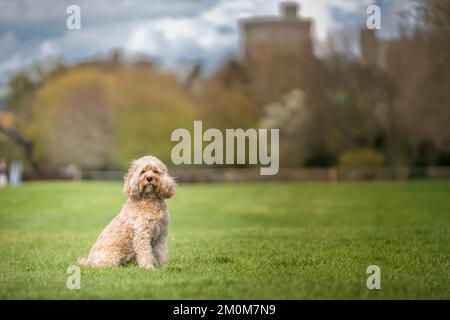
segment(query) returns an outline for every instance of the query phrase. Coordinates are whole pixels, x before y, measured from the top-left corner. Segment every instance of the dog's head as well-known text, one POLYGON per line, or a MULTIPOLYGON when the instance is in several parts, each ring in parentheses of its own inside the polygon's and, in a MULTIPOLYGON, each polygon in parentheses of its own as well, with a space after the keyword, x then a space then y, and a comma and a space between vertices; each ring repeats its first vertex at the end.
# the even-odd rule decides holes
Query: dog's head
POLYGON ((129 169, 127 173, 124 177, 124 188, 123 190, 126 196, 137 199, 142 199, 140 198, 155 196, 161 199, 169 198, 175 194, 175 186, 176 184, 173 178, 169 175, 166 167, 158 158, 151 156, 143 156, 145 157, 132 161, 129 169))

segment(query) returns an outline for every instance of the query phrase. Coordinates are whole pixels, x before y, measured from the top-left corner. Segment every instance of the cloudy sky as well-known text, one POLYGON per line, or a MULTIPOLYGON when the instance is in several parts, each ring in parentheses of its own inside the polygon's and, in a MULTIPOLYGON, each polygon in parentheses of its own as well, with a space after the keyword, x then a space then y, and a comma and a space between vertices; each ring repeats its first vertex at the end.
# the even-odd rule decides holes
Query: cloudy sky
MULTIPOLYGON (((202 61, 210 71, 228 56, 239 54, 239 31, 237 21, 242 17, 257 16, 278 15, 280 0, 99 0, 0 0, 0 97, 4 89, 8 76, 19 68, 52 57, 60 57, 69 63, 108 53, 113 48, 123 48, 127 56, 144 54, 153 57, 163 66, 168 68, 195 61, 202 61), (73 3, 81 8, 81 30, 70 30, 66 27, 67 7, 73 3)), ((327 33, 349 26, 364 25, 367 17, 366 10, 368 4, 377 2, 382 10, 382 25, 384 34, 393 34, 398 21, 397 12, 411 4, 409 0, 298 0, 301 6, 301 16, 313 18, 314 24, 313 37, 318 44, 326 39, 327 33)))

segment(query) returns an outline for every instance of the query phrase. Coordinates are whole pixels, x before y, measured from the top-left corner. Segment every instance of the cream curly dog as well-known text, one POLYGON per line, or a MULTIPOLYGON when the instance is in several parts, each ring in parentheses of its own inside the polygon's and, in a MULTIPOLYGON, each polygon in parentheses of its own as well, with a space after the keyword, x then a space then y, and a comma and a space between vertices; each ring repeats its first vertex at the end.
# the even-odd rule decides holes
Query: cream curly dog
POLYGON ((128 198, 121 211, 102 232, 91 249, 88 257, 78 259, 79 264, 96 267, 119 266, 131 261, 136 261, 140 267, 153 270, 155 259, 157 266, 162 266, 168 263, 168 254, 167 239, 169 219, 169 214, 164 199, 171 197, 175 192, 175 183, 173 178, 168 174, 166 166, 158 159, 152 156, 145 156, 137 160, 134 160, 124 178, 124 186, 123 191, 128 198))

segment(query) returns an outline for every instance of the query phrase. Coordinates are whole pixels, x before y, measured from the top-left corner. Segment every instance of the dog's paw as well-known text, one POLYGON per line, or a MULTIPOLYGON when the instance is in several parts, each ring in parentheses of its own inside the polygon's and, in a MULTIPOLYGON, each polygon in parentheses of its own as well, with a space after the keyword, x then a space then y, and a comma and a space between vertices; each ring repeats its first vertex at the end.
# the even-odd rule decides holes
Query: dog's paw
POLYGON ((155 267, 152 263, 143 263, 139 265, 140 267, 148 270, 152 270, 156 268, 155 267))

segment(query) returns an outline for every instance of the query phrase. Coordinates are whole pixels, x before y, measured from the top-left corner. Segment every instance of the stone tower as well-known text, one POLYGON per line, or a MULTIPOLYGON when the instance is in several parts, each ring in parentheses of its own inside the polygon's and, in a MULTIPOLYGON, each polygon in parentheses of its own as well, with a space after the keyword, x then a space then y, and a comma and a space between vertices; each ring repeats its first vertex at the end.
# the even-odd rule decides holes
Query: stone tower
POLYGON ((299 5, 295 2, 283 2, 280 7, 282 16, 266 17, 255 17, 241 20, 242 41, 244 56, 244 62, 249 72, 255 92, 261 103, 266 103, 278 99, 292 89, 301 87, 303 79, 302 75, 307 67, 312 64, 313 58, 312 42, 310 34, 311 20, 298 17, 299 5))

